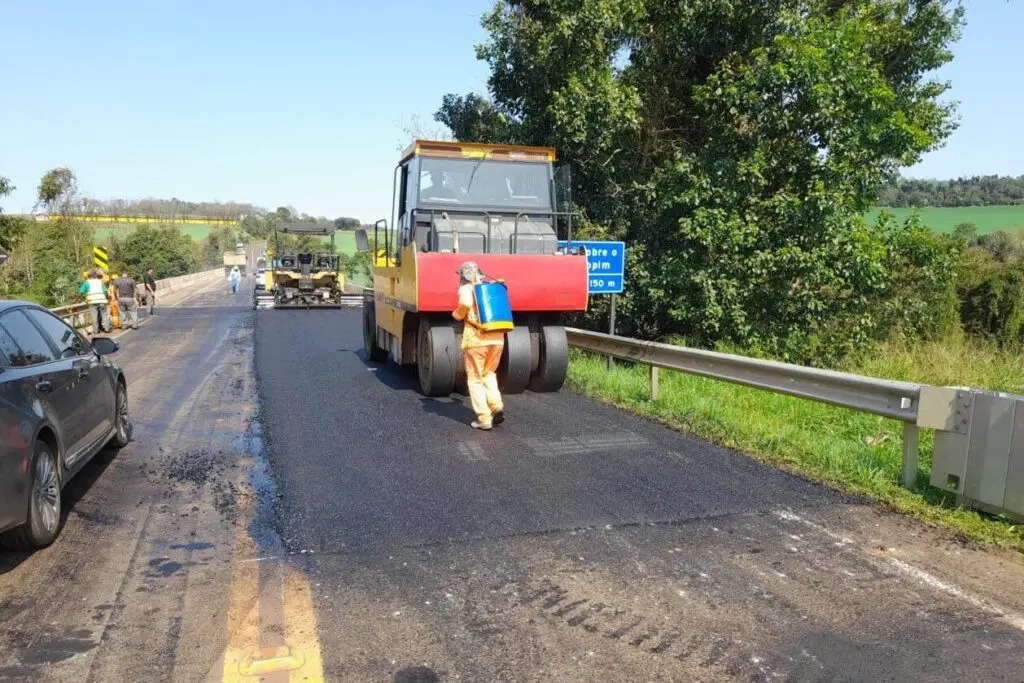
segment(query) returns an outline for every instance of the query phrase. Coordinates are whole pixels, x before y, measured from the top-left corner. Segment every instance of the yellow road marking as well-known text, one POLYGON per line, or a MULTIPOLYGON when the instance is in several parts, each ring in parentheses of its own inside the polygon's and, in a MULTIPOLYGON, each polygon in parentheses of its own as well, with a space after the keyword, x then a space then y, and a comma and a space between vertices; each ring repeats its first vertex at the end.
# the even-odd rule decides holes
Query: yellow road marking
POLYGON ((228 639, 225 651, 222 678, 225 683, 252 681, 252 677, 244 675, 243 671, 259 648, 260 617, 259 610, 259 563, 248 561, 257 556, 257 546, 247 534, 247 524, 241 524, 236 536, 228 614, 228 639))
POLYGON ((289 671, 297 669, 303 665, 303 659, 300 655, 293 655, 287 646, 271 648, 265 648, 260 651, 258 657, 252 659, 243 666, 242 673, 247 676, 256 676, 271 673, 289 671))
POLYGON ((286 638, 292 653, 300 655, 302 660, 301 666, 290 673, 290 681, 316 683, 324 681, 320 647, 317 635, 317 627, 312 598, 311 588, 307 577, 293 567, 286 567, 283 585, 283 597, 286 626, 286 638))
POLYGON ((308 578, 297 568, 273 557, 269 561, 281 561, 284 575, 281 584, 286 646, 261 648, 261 600, 260 573, 261 559, 258 546, 247 533, 252 517, 252 505, 247 495, 240 498, 239 523, 235 541, 228 611, 228 631, 221 678, 224 683, 250 683, 267 674, 288 672, 289 681, 309 683, 323 683, 324 676, 311 588, 308 578))

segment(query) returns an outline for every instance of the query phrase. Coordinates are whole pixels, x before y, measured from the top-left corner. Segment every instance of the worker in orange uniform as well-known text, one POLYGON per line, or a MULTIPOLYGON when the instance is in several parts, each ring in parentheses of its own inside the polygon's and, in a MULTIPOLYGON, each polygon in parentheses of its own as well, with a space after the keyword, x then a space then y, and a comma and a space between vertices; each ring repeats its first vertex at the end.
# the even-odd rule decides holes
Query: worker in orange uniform
POLYGON ((499 391, 496 374, 504 346, 504 331, 485 331, 479 327, 480 318, 474 295, 474 285, 481 281, 482 275, 477 264, 468 260, 459 268, 460 284, 458 292, 458 306, 452 313, 454 319, 465 322, 461 347, 463 351, 470 401, 478 419, 470 424, 474 429, 488 430, 504 421, 503 401, 499 391))

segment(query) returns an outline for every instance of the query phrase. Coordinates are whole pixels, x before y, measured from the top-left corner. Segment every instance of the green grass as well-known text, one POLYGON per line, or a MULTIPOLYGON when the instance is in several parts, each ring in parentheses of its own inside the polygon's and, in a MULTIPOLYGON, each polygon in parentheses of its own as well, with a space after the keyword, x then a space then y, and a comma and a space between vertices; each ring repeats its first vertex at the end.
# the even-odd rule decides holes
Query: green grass
MULTIPOLYGON (((898 422, 849 410, 675 372, 661 371, 660 398, 655 402, 648 401, 648 368, 620 363, 609 373, 603 358, 573 350, 568 386, 586 395, 747 454, 763 462, 840 490, 874 499, 885 507, 946 528, 962 538, 1024 552, 1024 527, 958 507, 950 494, 929 486, 933 434, 922 430, 920 472, 914 492, 900 487, 902 425, 898 422)), ((917 344, 912 349, 889 344, 850 362, 842 369, 874 376, 936 384, 952 384, 1024 392, 1024 358, 958 339, 951 339, 941 343, 917 344)))
MULTIPOLYGON (((1003 205, 1001 206, 957 207, 948 208, 938 207, 925 207, 918 210, 925 225, 940 233, 951 233, 958 223, 975 223, 978 228, 978 234, 987 234, 998 231, 1024 229, 1024 205, 1003 205)), ((873 221, 883 210, 892 214, 901 221, 909 217, 916 209, 906 208, 874 208, 868 215, 868 219, 873 221)))

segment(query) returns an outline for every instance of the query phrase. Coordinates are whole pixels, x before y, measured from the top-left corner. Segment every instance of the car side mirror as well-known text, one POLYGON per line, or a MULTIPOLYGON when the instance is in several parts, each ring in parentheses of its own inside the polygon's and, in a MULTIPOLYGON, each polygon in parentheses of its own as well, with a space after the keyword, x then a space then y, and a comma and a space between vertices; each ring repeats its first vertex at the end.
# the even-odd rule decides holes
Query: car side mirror
POLYGON ((115 340, 108 337, 95 337, 91 343, 93 348, 101 357, 115 353, 119 350, 119 343, 115 340))
POLYGON ((369 243, 367 231, 363 228, 360 228, 355 231, 355 236, 356 248, 359 253, 369 252, 369 243))

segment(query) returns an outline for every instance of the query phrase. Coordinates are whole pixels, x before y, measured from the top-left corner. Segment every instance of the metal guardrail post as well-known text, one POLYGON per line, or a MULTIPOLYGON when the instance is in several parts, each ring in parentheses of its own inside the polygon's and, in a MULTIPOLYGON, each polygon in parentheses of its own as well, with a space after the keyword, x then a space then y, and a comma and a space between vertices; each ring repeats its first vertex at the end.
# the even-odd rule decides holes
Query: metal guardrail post
POLYGON ((904 422, 903 427, 902 464, 902 484, 905 488, 913 490, 916 486, 919 462, 919 428, 916 423, 904 422))

